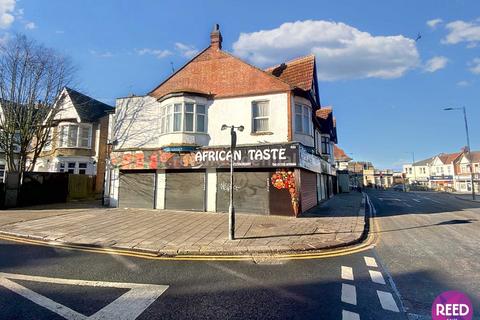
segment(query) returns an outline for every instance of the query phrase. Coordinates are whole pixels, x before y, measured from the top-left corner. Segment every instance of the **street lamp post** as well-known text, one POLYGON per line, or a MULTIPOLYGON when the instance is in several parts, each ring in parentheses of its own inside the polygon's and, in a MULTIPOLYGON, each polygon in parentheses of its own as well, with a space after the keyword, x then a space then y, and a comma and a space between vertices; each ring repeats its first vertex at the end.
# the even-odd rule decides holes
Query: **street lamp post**
POLYGON ((471 181, 472 193, 472 198, 474 201, 476 197, 475 192, 474 176, 472 159, 471 154, 470 145, 469 132, 467 118, 466 112, 466 108, 464 107, 455 107, 457 108, 447 107, 449 108, 445 108, 442 110, 448 111, 455 110, 459 110, 463 111, 465 129, 466 131, 467 146, 468 152, 468 157, 470 164, 471 181))
POLYGON ((235 237, 235 215, 233 195, 234 187, 233 169, 234 157, 234 151, 236 146, 236 142, 237 138, 235 130, 236 129, 241 132, 244 130, 244 126, 228 126, 224 124, 221 128, 221 130, 225 130, 230 128, 231 142, 230 150, 231 154, 230 159, 230 192, 229 215, 229 239, 234 241, 235 237))

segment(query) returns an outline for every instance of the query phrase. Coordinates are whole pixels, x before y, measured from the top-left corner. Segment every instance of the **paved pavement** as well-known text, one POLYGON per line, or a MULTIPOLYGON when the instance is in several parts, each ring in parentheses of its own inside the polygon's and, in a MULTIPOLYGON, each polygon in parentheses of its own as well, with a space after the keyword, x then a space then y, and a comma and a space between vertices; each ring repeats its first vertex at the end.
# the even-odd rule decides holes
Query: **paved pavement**
POLYGON ((301 218, 237 214, 236 231, 236 240, 232 241, 228 240, 228 214, 136 209, 117 209, 97 208, 62 210, 57 209, 40 211, 47 217, 40 218, 37 210, 17 210, 0 214, 0 233, 17 236, 66 243, 144 251, 160 255, 195 254, 242 254, 287 252, 333 248, 358 242, 364 230, 364 207, 361 193, 340 194, 311 211, 301 218), (38 217, 31 220, 17 222, 11 218, 16 215, 26 217, 38 217))

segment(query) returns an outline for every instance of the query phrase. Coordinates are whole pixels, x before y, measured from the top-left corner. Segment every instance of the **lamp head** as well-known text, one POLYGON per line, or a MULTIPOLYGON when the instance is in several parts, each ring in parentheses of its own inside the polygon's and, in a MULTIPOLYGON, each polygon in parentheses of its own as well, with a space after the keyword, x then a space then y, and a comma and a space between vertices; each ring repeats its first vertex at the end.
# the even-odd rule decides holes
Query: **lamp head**
POLYGON ((223 124, 221 128, 221 130, 225 130, 229 127, 227 125, 223 124))
POLYGON ((244 126, 242 125, 238 127, 238 129, 240 132, 244 131, 244 126))
POLYGON ((450 111, 455 109, 453 108, 450 107, 442 109, 445 111, 450 111))

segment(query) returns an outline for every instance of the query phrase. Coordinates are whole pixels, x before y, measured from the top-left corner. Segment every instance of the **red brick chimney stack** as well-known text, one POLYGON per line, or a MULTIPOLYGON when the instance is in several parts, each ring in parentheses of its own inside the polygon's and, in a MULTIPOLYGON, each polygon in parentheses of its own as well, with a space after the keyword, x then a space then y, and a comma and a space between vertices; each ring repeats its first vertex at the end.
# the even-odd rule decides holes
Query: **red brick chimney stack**
POLYGON ((220 32, 220 29, 219 24, 215 24, 210 36, 211 42, 211 47, 220 50, 222 47, 222 36, 220 32))

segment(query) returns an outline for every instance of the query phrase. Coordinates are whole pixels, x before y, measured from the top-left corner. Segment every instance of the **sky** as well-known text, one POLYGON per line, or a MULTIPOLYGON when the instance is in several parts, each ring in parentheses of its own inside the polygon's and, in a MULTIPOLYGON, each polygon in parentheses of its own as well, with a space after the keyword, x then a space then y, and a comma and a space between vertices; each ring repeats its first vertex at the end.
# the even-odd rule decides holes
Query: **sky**
POLYGON ((22 33, 70 57, 77 68, 76 87, 85 94, 113 105, 116 98, 134 94, 141 95, 148 92, 197 53, 209 45, 209 34, 215 22, 220 24, 223 40, 223 49, 259 67, 267 67, 296 57, 313 53, 316 57, 321 106, 333 106, 336 118, 339 146, 356 161, 372 161, 376 167, 400 169, 402 164, 411 162, 413 153, 417 161, 442 152, 456 152, 466 144, 463 116, 460 111, 442 111, 446 107, 467 107, 472 150, 480 150, 480 1, 473 0, 377 1, 217 1, 81 0, 0 0, 0 41, 6 41, 16 33, 22 33))

